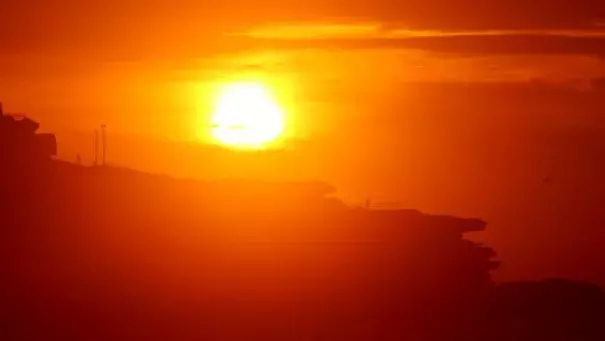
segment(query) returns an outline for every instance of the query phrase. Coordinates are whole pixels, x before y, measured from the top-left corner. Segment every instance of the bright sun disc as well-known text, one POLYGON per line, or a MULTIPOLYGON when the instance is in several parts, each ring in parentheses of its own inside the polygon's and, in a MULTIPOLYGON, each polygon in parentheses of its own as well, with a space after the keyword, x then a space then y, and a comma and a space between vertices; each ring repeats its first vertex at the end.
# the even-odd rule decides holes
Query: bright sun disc
POLYGON ((220 91, 212 119, 212 134, 219 142, 232 147, 249 148, 258 148, 277 139, 282 133, 284 126, 283 114, 276 102, 269 93, 266 87, 259 83, 235 83, 227 86, 220 91))

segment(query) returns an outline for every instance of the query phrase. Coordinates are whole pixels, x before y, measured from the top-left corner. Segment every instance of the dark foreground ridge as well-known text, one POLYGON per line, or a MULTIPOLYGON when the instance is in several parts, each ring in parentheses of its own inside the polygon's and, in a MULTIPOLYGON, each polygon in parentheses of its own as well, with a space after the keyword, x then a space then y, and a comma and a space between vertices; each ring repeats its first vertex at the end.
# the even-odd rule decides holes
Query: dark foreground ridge
MULTIPOLYGON (((271 183, 251 181, 206 182, 176 179, 112 167, 88 167, 52 160, 53 151, 30 153, 24 147, 19 154, 3 138, 0 150, 4 161, 0 183, 1 252, 3 279, 0 290, 1 340, 264 340, 533 340, 604 340, 605 294, 600 287, 560 279, 541 282, 497 284, 492 281, 490 272, 498 266, 493 249, 465 240, 464 233, 484 230, 484 221, 423 214, 413 210, 379 211, 352 208, 329 196, 334 190, 323 183, 271 183)), ((31 141, 32 130, 21 141, 31 141)))

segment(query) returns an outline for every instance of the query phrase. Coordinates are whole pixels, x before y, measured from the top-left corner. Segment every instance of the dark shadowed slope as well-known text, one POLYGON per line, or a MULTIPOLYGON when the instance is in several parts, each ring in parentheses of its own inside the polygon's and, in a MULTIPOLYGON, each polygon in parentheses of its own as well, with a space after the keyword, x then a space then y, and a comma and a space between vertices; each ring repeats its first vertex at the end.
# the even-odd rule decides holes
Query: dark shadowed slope
POLYGON ((0 293, 3 340, 282 340, 537 340, 601 340, 599 324, 603 321, 603 292, 597 288, 560 282, 495 285, 489 271, 495 268, 494 251, 463 238, 466 232, 483 230, 486 224, 480 220, 428 215, 412 210, 376 211, 347 207, 328 195, 334 190, 322 183, 271 183, 240 181, 209 183, 177 179, 111 167, 83 167, 35 156, 20 155, 21 163, 8 163, 0 177, 1 216, 0 244, 3 278, 0 293), (577 316, 586 317, 571 327, 564 323, 577 316), (527 313, 534 308, 537 315, 527 313))

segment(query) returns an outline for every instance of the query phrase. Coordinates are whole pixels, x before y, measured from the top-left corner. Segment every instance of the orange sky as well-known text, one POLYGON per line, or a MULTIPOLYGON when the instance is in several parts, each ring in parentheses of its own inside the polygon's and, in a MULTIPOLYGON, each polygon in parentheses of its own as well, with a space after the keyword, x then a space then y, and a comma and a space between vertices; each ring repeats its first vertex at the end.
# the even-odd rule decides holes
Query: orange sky
MULTIPOLYGON (((91 1, 60 0, 55 2, 2 0, 0 4, 0 39, 6 47, 0 52, 0 96, 8 111, 25 112, 42 122, 43 129, 57 132, 61 157, 71 160, 80 152, 87 163, 92 160, 92 129, 103 122, 109 126, 109 162, 130 167, 188 177, 264 176, 275 179, 321 179, 333 183, 349 202, 360 202, 367 196, 427 211, 483 217, 493 224, 485 237, 512 265, 514 271, 505 265, 500 273, 518 276, 556 270, 542 266, 543 258, 515 258, 515 254, 532 254, 535 245, 522 242, 530 236, 546 240, 555 232, 531 230, 531 226, 573 221, 569 209, 587 222, 601 219, 594 202, 605 189, 594 185, 605 165, 599 159, 605 144, 603 79, 605 75, 605 6, 581 1, 561 0, 551 2, 549 10, 527 1, 432 0, 394 1, 309 1, 293 6, 273 0, 202 3, 190 1, 91 1), (218 83, 243 78, 257 78, 277 89, 289 120, 286 150, 261 156, 223 152, 207 145, 214 141, 198 138, 211 111, 212 92, 218 83), (550 173, 558 181, 546 189, 540 181, 550 173)), ((548 244, 543 242, 536 252, 546 252, 548 244)), ((582 244, 588 233, 574 242, 582 244)))

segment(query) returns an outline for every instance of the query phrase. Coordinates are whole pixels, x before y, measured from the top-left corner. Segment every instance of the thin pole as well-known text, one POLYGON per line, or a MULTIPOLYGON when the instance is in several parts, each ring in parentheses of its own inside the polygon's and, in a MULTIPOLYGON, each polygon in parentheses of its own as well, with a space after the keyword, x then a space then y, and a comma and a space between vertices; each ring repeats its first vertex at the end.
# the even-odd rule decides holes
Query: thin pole
POLYGON ((102 164, 105 165, 106 165, 106 126, 104 123, 101 127, 102 129, 102 164))
POLYGON ((98 147, 99 134, 98 129, 95 129, 94 132, 94 165, 97 166, 98 164, 98 153, 99 145, 98 147))

